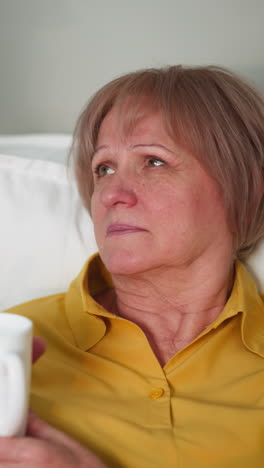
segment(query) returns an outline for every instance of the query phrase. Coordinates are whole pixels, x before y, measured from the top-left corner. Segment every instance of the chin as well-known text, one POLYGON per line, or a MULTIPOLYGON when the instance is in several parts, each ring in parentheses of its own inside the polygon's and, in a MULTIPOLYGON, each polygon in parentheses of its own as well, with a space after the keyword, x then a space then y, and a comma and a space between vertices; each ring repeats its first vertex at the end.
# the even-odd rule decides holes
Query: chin
POLYGON ((108 271, 113 275, 131 275, 136 274, 142 272, 146 269, 146 261, 142 262, 143 256, 143 252, 141 255, 137 255, 130 250, 120 250, 122 251, 108 253, 106 252, 100 252, 100 256, 108 271))

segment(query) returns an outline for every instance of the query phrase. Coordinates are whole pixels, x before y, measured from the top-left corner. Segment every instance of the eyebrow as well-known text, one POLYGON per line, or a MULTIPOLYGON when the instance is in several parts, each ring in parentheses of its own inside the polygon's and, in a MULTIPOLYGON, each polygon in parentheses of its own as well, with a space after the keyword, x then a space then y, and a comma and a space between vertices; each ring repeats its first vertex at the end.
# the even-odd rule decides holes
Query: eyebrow
MULTIPOLYGON (((157 147, 165 150, 171 152, 169 153, 174 153, 172 150, 165 146, 161 144, 155 143, 151 143, 147 144, 141 144, 131 145, 130 144, 129 149, 134 149, 148 147, 157 147)), ((99 152, 104 149, 108 149, 110 147, 106 145, 102 145, 97 148, 96 147, 94 154, 93 152, 92 158, 99 152)))

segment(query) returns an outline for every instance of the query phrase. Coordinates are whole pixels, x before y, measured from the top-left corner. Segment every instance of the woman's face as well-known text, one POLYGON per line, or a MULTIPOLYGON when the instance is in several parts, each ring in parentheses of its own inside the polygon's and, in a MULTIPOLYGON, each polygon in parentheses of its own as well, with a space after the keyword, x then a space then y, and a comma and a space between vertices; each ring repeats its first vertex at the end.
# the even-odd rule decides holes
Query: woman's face
POLYGON ((211 178, 198 161, 191 154, 177 146, 167 133, 160 112, 151 112, 139 120, 128 135, 120 134, 118 119, 119 108, 113 107, 102 122, 92 163, 92 169, 94 173, 94 191, 92 196, 91 209, 97 243, 102 260, 112 274, 135 274, 166 267, 183 267, 203 256, 215 253, 216 249, 230 249, 232 238, 227 225, 224 206, 215 181, 211 178))

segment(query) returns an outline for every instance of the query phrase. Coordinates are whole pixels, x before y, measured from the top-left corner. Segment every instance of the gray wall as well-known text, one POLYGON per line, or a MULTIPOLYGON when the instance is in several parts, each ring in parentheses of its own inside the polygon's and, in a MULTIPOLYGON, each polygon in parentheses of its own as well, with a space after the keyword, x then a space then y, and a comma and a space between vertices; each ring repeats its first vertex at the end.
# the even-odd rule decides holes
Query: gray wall
POLYGON ((220 64, 234 69, 255 82, 260 89, 264 90, 264 0, 0 0, 0 133, 53 132, 71 132, 75 121, 82 107, 89 97, 98 87, 119 74, 135 69, 148 66, 160 66, 174 63, 191 64, 220 64))

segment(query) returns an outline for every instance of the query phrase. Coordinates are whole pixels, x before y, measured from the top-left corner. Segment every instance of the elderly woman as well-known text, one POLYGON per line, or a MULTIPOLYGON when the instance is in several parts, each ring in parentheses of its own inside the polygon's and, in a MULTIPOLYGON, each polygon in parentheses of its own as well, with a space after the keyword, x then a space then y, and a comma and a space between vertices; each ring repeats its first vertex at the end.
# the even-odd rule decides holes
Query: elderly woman
MULTIPOLYGON (((2 439, 0 446, 0 466, 51 467, 98 467, 102 466, 132 468, 174 467, 189 468, 259 468, 264 466, 264 304, 242 262, 264 233, 263 184, 264 150, 264 103, 261 97, 243 81, 228 71, 217 67, 186 68, 174 66, 163 69, 150 69, 128 74, 111 82, 95 94, 78 121, 73 147, 77 180, 82 200, 92 216, 99 252, 89 260, 66 294, 55 295, 13 308, 9 311, 25 315, 34 321, 36 334, 44 338, 48 350, 34 367, 32 384, 31 407, 38 416, 30 415, 27 438, 2 439)), ((41 343, 36 341, 36 353, 41 354, 41 343)))

